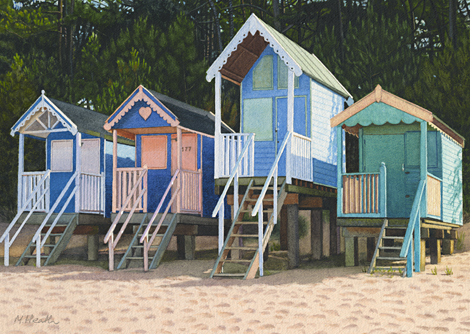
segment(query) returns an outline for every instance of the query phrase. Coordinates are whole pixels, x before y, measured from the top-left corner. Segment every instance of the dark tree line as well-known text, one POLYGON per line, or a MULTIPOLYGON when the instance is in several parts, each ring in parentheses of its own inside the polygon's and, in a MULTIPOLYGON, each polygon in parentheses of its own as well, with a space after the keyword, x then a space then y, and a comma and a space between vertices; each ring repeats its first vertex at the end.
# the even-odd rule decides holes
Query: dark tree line
MULTIPOLYGON (((2 120, 0 124, 0 154, 7 158, 0 161, 0 206, 13 208, 16 197, 16 166, 17 138, 10 137, 9 128, 44 89, 48 96, 110 114, 140 84, 196 106, 213 110, 213 85, 206 82, 205 71, 252 13, 316 55, 351 93, 357 101, 379 84, 385 89, 429 109, 465 137, 470 139, 470 99, 467 93, 470 82, 470 0, 327 0, 323 1, 291 0, 197 0, 189 1, 167 0, 31 0, 15 3, 11 0, 0 0, 0 104, 2 120)), ((223 119, 236 130, 239 122, 239 86, 224 81, 223 119)), ((463 168, 465 210, 469 208, 470 165, 469 154, 465 148, 463 168)), ((28 164, 34 168, 43 169, 43 160, 28 164)), ((27 152, 39 149, 29 142, 27 152)))

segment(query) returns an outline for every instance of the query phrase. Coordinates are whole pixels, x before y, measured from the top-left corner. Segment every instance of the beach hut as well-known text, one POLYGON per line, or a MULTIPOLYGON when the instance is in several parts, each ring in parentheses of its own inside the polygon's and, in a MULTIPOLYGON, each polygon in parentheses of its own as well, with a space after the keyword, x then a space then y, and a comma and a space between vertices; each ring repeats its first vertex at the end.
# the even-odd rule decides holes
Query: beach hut
POLYGON ((331 126, 336 129, 338 144, 342 141, 343 130, 358 137, 359 149, 359 170, 347 174, 342 163, 342 150, 338 149, 337 159, 338 197, 338 225, 343 226, 346 245, 346 266, 352 266, 359 261, 370 262, 369 272, 380 267, 393 268, 411 276, 413 269, 418 272, 424 270, 426 242, 429 246, 432 264, 440 261, 441 249, 450 255, 453 251, 454 229, 462 225, 462 150, 465 140, 431 112, 385 91, 378 85, 374 91, 331 119, 331 126))
POLYGON ((207 81, 215 80, 215 114, 216 118, 214 175, 220 200, 213 213, 221 219, 219 227, 219 255, 211 277, 220 276, 253 278, 258 270, 263 276, 263 259, 257 255, 265 250, 278 214, 281 214, 281 248, 289 251, 289 267, 299 266, 298 210, 303 209, 312 210, 313 258, 337 253, 339 245, 335 220, 336 210, 336 134, 329 126, 329 119, 343 110, 345 102, 353 100, 351 95, 316 57, 268 25, 252 14, 207 71, 207 81), (240 133, 221 134, 221 92, 222 78, 240 86, 240 133), (232 206, 233 222, 225 240, 223 203, 227 197, 232 206), (230 274, 227 264, 232 262, 238 265, 246 264, 245 273, 230 274), (330 211, 331 215, 322 223, 322 211, 330 211), (257 245, 248 246, 250 239, 257 238, 257 245), (250 221, 247 216, 258 216, 258 222, 250 221), (246 253, 240 258, 239 250, 246 253))
MULTIPOLYGON (((104 129, 113 133, 113 139, 121 136, 135 141, 136 149, 135 167, 123 168, 114 159, 113 164, 113 191, 112 218, 113 222, 104 239, 109 246, 109 269, 114 271, 114 251, 123 233, 133 233, 133 238, 118 265, 117 269, 130 265, 132 260, 140 260, 146 270, 154 268, 158 265, 173 235, 177 235, 179 251, 188 259, 194 258, 195 236, 217 234, 217 220, 211 217, 212 211, 218 199, 214 192, 214 115, 204 110, 197 108, 141 86, 140 85, 104 123, 104 129), (114 233, 117 224, 123 224, 115 237, 114 233), (132 226, 133 231, 125 231, 132 226)), ((234 132, 224 124, 221 129, 225 134, 234 132)), ((114 145, 114 158, 118 148, 114 145)))
MULTIPOLYGON (((98 232, 103 226, 108 227, 111 208, 111 192, 106 190, 106 184, 111 182, 112 166, 106 165, 106 155, 110 155, 110 145, 107 149, 106 141, 112 137, 101 127, 107 116, 96 112, 47 97, 43 90, 42 94, 11 128, 11 136, 19 135, 18 184, 17 214, 1 237, 0 242, 4 242, 5 250, 4 265, 9 266, 9 251, 10 247, 26 224, 38 225, 38 230, 16 264, 27 263, 31 258, 36 258, 36 266, 51 264, 55 262, 73 234, 86 234, 89 238, 89 259, 96 259, 98 254, 98 232), (24 147, 25 137, 45 141, 46 165, 43 171, 24 171, 29 168, 24 163, 24 147), (14 226, 17 231, 11 236, 14 226)), ((133 142, 121 137, 119 141, 128 151, 133 142)), ((120 157, 125 163, 133 160, 120 157)))

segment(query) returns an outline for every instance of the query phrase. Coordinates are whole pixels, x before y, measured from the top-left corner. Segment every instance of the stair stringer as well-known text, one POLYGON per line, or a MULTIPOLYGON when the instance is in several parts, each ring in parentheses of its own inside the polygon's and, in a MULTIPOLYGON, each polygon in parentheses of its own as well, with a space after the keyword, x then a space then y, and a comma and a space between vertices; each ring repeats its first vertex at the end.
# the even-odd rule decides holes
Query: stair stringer
MULTIPOLYGON (((145 213, 145 214, 130 243, 129 246, 126 251, 118 265, 116 269, 121 269, 122 266, 126 260, 127 256, 128 256, 132 249, 138 242, 137 237, 138 239, 138 234, 139 234, 141 230, 143 225, 146 221, 146 220, 148 213, 145 213)), ((127 268, 130 261, 132 261, 133 260, 128 260, 126 267, 127 268)))
POLYGON ((221 273, 224 262, 228 255, 230 251, 227 247, 231 247, 236 237, 231 237, 232 234, 238 233, 240 226, 235 223, 240 219, 243 219, 243 216, 240 217, 241 208, 243 210, 245 203, 254 181, 255 180, 251 179, 248 185, 243 198, 239 206, 239 211, 234 219, 233 219, 231 227, 227 234, 227 238, 221 251, 215 263, 212 271, 210 277, 212 279, 215 274, 219 274, 221 273))
POLYGON ((52 249, 50 254, 46 260, 44 266, 55 263, 59 257, 61 253, 67 246, 78 224, 78 213, 75 213, 72 218, 67 225, 63 233, 60 237, 55 247, 52 249))
MULTIPOLYGON (((259 250, 257 250, 251 262, 248 270, 243 279, 254 279, 259 268, 259 250)), ((274 217, 274 213, 270 218, 269 222, 263 237, 262 249, 263 254, 267 246, 275 224, 273 217, 274 217)), ((282 209, 282 207, 287 196, 287 192, 285 186, 285 181, 281 188, 281 192, 278 197, 277 210, 277 216, 279 216, 282 209)))
POLYGON ((152 261, 149 266, 149 269, 155 269, 159 264, 170 242, 179 220, 179 214, 175 213, 172 218, 167 228, 163 237, 162 238, 154 256, 152 261))

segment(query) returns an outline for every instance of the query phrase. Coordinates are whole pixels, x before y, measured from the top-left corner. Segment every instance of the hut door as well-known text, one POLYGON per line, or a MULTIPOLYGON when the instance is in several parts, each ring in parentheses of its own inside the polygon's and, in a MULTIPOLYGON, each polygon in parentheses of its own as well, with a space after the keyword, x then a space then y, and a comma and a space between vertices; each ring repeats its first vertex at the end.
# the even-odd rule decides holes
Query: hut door
POLYGON ((101 192, 100 157, 100 139, 83 139, 81 149, 81 172, 80 195, 80 210, 87 212, 98 212, 102 211, 101 204, 101 192))
MULTIPOLYGON (((192 212, 199 213, 200 211, 199 207, 201 202, 201 197, 202 177, 201 169, 198 170, 197 165, 198 150, 197 141, 197 134, 187 133, 182 135, 182 164, 180 172, 180 177, 182 177, 182 187, 181 191, 182 195, 182 206, 181 211, 186 212, 192 212)), ((172 139, 171 176, 173 176, 177 168, 177 147, 176 134, 172 134, 172 139)), ((177 187, 176 183, 172 189, 172 194, 177 187)), ((174 204, 171 212, 175 212, 176 207, 174 204)))
POLYGON ((410 212, 406 212, 405 197, 405 181, 404 164, 405 160, 404 147, 404 135, 363 135, 363 145, 365 172, 379 172, 381 162, 386 163, 387 173, 387 216, 393 218, 404 218, 409 216, 410 212))

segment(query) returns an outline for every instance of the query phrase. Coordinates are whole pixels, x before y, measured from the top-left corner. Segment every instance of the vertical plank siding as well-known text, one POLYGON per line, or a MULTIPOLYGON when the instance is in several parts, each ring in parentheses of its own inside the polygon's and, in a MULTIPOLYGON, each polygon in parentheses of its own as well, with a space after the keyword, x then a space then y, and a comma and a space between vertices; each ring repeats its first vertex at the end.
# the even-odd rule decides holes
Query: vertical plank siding
POLYGON ((347 174, 343 175, 343 201, 342 205, 344 214, 356 214, 379 213, 379 173, 371 173, 369 174, 347 174))
POLYGON ((434 177, 428 174, 427 179, 427 213, 431 215, 441 217, 441 181, 434 177))
POLYGON ((102 190, 102 186, 104 175, 99 174, 87 173, 81 173, 80 192, 80 211, 85 212, 104 212, 104 203, 102 198, 103 194, 102 190))
POLYGON ((202 174, 201 170, 197 171, 192 171, 184 170, 181 171, 182 183, 182 206, 181 211, 188 213, 202 213, 202 200, 201 202, 202 195, 201 191, 202 187, 202 174))
POLYGON ((462 225, 463 221, 462 192, 462 148, 445 136, 446 135, 441 134, 442 144, 442 174, 443 178, 442 191, 442 221, 462 225))
POLYGON ((292 177, 301 180, 312 181, 312 168, 313 170, 311 151, 311 144, 312 142, 310 138, 300 135, 294 132, 291 139, 292 142, 291 147, 291 167, 292 177))

